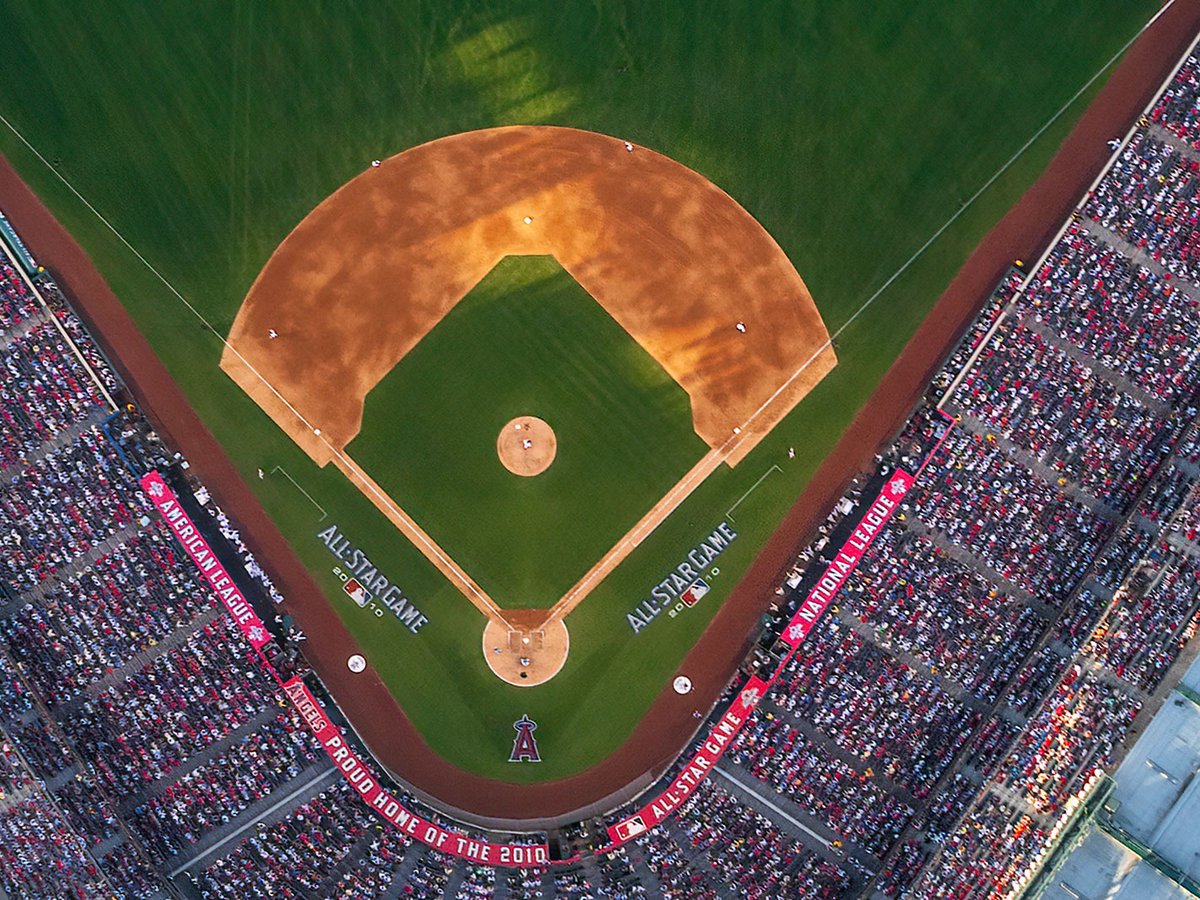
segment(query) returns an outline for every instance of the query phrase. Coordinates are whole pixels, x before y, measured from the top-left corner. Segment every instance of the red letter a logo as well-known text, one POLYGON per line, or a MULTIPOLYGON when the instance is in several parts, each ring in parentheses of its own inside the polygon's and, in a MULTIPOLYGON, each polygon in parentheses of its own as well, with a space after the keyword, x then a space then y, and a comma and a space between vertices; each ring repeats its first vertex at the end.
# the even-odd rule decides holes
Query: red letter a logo
POLYGON ((526 715, 523 715, 521 719, 513 724, 517 732, 509 762, 540 762, 540 756, 536 741, 532 732, 539 726, 526 715))

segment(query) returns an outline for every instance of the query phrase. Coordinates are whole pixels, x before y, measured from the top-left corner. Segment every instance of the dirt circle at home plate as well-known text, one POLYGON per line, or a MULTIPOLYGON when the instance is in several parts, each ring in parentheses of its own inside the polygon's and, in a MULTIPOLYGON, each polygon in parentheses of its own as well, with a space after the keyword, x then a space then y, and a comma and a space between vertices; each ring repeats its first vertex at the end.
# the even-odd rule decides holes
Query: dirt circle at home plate
POLYGON ((539 417, 523 416, 512 420, 503 427, 497 439, 497 453, 502 464, 512 473, 526 477, 535 476, 545 471, 553 462, 557 451, 557 439, 551 426, 539 417))

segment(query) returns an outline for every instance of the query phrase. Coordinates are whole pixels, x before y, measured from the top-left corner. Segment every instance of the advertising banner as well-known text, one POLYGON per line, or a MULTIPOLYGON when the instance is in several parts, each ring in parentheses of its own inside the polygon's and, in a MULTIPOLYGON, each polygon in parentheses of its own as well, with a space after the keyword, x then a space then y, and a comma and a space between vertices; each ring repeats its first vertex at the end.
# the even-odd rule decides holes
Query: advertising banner
POLYGON ((696 752, 668 787, 637 812, 609 828, 609 836, 614 844, 622 844, 641 833, 658 825, 681 806, 708 775, 727 749, 766 692, 769 684, 758 677, 751 677, 745 683, 726 712, 711 730, 696 752))
POLYGON ((179 503, 176 495, 157 471, 151 471, 141 478, 142 488, 218 597, 251 646, 257 650, 269 643, 271 636, 247 600, 242 594, 179 503))
POLYGON ((500 866, 532 866, 548 864, 548 848, 544 845, 500 844, 488 843, 445 828, 412 812, 382 787, 343 738, 339 730, 324 714, 312 694, 299 678, 294 678, 283 685, 283 690, 333 763, 374 813, 404 833, 437 850, 481 864, 500 866))
POLYGON ((898 469, 884 486, 843 546, 839 550, 816 585, 807 596, 782 633, 781 638, 794 649, 802 642, 857 566, 873 541, 897 510, 914 482, 914 475, 898 469))

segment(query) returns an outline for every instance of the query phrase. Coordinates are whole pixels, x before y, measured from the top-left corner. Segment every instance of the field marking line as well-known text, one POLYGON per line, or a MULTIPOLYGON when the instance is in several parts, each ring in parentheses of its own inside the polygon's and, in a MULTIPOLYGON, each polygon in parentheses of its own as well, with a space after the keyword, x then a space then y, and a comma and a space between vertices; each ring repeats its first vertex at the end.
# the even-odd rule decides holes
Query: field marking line
POLYGON ((269 471, 272 475, 277 471, 290 481, 321 513, 321 517, 318 521, 323 521, 327 516, 325 509, 302 487, 281 466, 277 465, 269 471))
POLYGON ((359 490, 372 499, 373 503, 420 552, 481 612, 488 618, 496 620, 510 629, 514 627, 504 616, 504 611, 454 559, 404 510, 349 456, 338 453, 334 459, 336 465, 359 490))
POLYGON ((0 113, 0 122, 12 132, 97 219, 173 294, 218 341, 244 364, 291 413, 313 432, 319 433, 319 428, 314 427, 212 324, 144 255, 133 246, 115 226, 62 175, 55 166, 48 161, 11 122, 8 118, 0 113))
POLYGON ((1176 0, 1168 0, 1155 14, 1055 112, 1034 132, 1032 136, 975 191, 874 293, 870 295, 784 383, 739 427, 743 432, 802 374, 812 365, 826 349, 833 349, 838 338, 906 271, 1006 172, 1011 168, 1040 137, 1106 72, 1111 68, 1136 40, 1173 6, 1176 0))
POLYGON ((719 450, 710 450, 565 594, 552 606, 546 621, 565 618, 584 598, 618 566, 676 510, 706 478, 722 464, 727 455, 719 450))
MULTIPOLYGON (((1137 39, 1174 5, 1175 0, 1168 1, 1046 121, 973 195, 872 294, 827 339, 740 427, 743 432, 784 391, 827 349, 832 349, 835 341, 989 188, 1114 64, 1137 39)), ((7 117, 0 113, 0 122, 132 253, 193 315, 227 349, 262 382, 275 397, 307 428, 326 445, 339 463, 353 462, 325 439, 318 428, 306 419, 148 259, 43 155, 7 117)), ((735 435, 714 452, 726 459, 745 438, 735 435)), ((480 591, 477 598, 496 610, 494 602, 480 591)), ((453 561, 438 548, 438 552, 453 566, 453 561)), ((380 507, 379 492, 375 490, 376 505, 380 507)), ((385 502, 394 505, 384 493, 385 502)))
POLYGON ((782 468, 778 464, 774 464, 726 511, 726 518, 732 521, 736 521, 733 515, 733 511, 771 474, 776 471, 782 472, 782 468))

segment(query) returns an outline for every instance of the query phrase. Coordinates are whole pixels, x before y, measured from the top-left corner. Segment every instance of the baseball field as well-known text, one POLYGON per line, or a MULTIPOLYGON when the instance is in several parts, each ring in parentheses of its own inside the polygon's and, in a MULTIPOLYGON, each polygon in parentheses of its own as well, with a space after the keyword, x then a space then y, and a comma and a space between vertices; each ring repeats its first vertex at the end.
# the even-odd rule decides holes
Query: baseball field
MULTIPOLYGON (((1154 2, 971 2, 920 9, 903 2, 683 6, 465 2, 433 4, 167 4, 111 6, 10 2, 0 12, 7 52, 0 59, 0 149, 84 247, 309 570, 383 682, 432 749, 463 770, 509 782, 543 782, 572 776, 605 758, 624 742, 975 244, 1035 179, 1103 79, 1075 96, 1154 11, 1154 2), (314 207, 380 160, 446 135, 513 124, 555 124, 610 135, 674 159, 725 191, 775 240, 799 273, 836 345, 837 366, 735 466, 720 465, 569 614, 570 653, 560 673, 537 688, 516 687, 496 678, 480 650, 484 616, 336 465, 319 466, 218 366, 237 315, 267 260, 314 207), (650 617, 638 604, 722 524, 733 535, 707 574, 709 591, 694 607, 650 617), (390 586, 361 607, 344 592, 349 546, 390 586), (510 764, 514 721, 526 714, 537 722, 541 764, 510 764)), ((546 256, 511 256, 500 263, 369 393, 349 454, 506 608, 547 608, 705 453, 682 388, 566 271, 546 256), (512 476, 496 459, 497 432, 523 414, 549 420, 559 441, 554 463, 535 479, 512 476)), ((355 328, 383 332, 389 323, 364 321, 355 328)))

